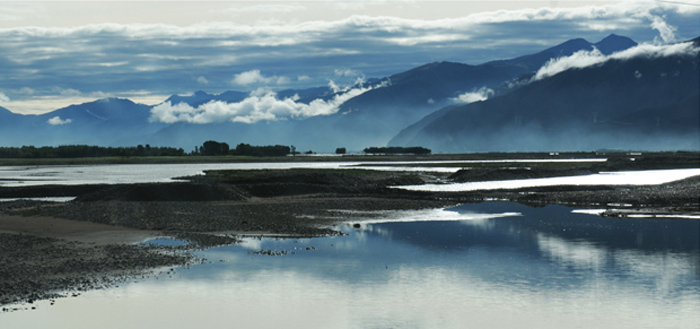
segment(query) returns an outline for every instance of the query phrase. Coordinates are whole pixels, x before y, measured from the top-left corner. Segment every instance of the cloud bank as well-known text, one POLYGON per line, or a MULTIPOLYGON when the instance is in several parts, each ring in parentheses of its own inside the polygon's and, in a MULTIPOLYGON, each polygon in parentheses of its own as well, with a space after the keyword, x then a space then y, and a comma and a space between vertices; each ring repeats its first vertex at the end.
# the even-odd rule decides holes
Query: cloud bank
POLYGON ((700 52, 700 48, 694 46, 692 42, 665 45, 641 44, 632 48, 606 56, 596 49, 589 51, 580 51, 575 53, 570 56, 553 59, 549 61, 539 69, 531 81, 537 81, 557 74, 570 69, 577 69, 602 64, 609 60, 626 60, 637 57, 645 57, 652 58, 665 57, 677 55, 688 56, 697 56, 700 52))
POLYGON ((151 109, 150 121, 167 123, 184 122, 198 124, 225 122, 238 122, 250 124, 262 121, 273 121, 293 119, 301 119, 316 116, 334 114, 345 101, 375 88, 383 87, 381 85, 376 87, 369 87, 357 86, 338 93, 328 100, 316 99, 308 103, 298 102, 298 96, 290 98, 278 99, 275 92, 257 90, 251 93, 249 97, 240 102, 232 103, 227 103, 220 101, 213 101, 199 106, 195 108, 185 103, 172 104, 168 102, 157 105, 151 109))
MULTIPOLYGON (((146 90, 153 94, 168 95, 197 90, 205 83, 210 90, 225 91, 233 87, 286 86, 294 82, 294 88, 307 88, 321 85, 330 79, 352 79, 356 71, 370 78, 383 78, 433 61, 449 61, 476 64, 534 53, 572 38, 599 40, 611 33, 628 36, 639 42, 667 42, 700 36, 700 27, 697 23, 700 7, 653 1, 626 1, 605 5, 489 11, 445 18, 416 15, 404 17, 351 12, 342 18, 325 18, 320 14, 309 20, 299 19, 280 21, 262 19, 254 23, 240 23, 229 16, 271 12, 307 13, 313 9, 293 4, 256 4, 234 7, 218 21, 209 21, 182 26, 156 23, 126 24, 108 23, 60 27, 19 26, 0 29, 0 67, 2 74, 0 89, 14 101, 47 96, 73 96, 70 91, 79 91, 83 94, 101 91, 114 96, 127 97, 121 93, 131 90, 146 90), (32 95, 18 93, 21 88, 30 88, 35 91, 32 95), (61 86, 62 92, 54 90, 54 86, 61 86), (264 73, 253 68, 265 68, 264 73)), ((450 6, 450 2, 417 2, 413 5, 428 13, 431 6, 450 6)))

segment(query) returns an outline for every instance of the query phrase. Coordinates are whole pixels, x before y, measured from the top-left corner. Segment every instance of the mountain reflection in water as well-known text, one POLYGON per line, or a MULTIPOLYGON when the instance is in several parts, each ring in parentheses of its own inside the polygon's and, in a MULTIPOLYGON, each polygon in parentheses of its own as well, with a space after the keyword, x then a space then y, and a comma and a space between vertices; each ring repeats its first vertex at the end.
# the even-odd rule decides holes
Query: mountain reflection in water
POLYGON ((467 215, 471 220, 417 222, 363 223, 358 230, 349 225, 341 229, 350 235, 312 239, 248 239, 245 243, 201 252, 211 263, 184 269, 114 289, 89 292, 78 298, 58 301, 54 307, 42 304, 36 311, 12 313, 0 316, 0 325, 10 324, 30 326, 50 323, 53 328, 69 328, 79 321, 93 321, 101 327, 118 328, 146 327, 191 328, 195 326, 277 327, 292 328, 465 328, 698 328, 700 305, 700 221, 672 219, 620 219, 573 213, 571 208, 556 206, 536 208, 505 202, 488 202, 457 207, 449 210, 467 215), (261 250, 286 251, 286 256, 269 256, 252 253, 261 250), (511 213, 518 216, 493 218, 485 215, 511 213))

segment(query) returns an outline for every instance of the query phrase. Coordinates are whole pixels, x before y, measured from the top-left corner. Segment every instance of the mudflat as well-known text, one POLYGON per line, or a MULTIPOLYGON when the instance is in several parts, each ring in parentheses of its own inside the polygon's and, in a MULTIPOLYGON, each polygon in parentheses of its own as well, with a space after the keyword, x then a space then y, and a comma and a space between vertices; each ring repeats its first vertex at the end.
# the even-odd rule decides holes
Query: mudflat
POLYGON ((341 211, 403 210, 447 207, 463 203, 498 199, 538 206, 552 204, 573 205, 583 208, 600 208, 610 204, 626 204, 626 208, 608 212, 612 216, 631 214, 667 215, 672 214, 700 215, 700 176, 656 186, 562 186, 507 190, 460 192, 418 192, 389 188, 398 185, 412 185, 437 182, 511 179, 582 174, 618 168, 626 170, 684 167, 700 164, 696 153, 686 157, 651 157, 631 162, 625 158, 594 167, 589 164, 493 164, 466 168, 455 174, 423 172, 378 171, 354 169, 332 170, 314 169, 234 171, 212 171, 203 176, 189 177, 177 183, 0 188, 2 197, 75 195, 75 201, 60 203, 19 200, 0 203, 0 304, 7 310, 27 308, 34 300, 72 296, 84 290, 109 286, 126 279, 146 275, 155 268, 197 263, 190 251, 237 242, 236 234, 271 234, 285 236, 314 236, 341 234, 331 227, 346 220, 341 211), (134 243, 161 236, 190 241, 186 246, 168 247, 134 243))

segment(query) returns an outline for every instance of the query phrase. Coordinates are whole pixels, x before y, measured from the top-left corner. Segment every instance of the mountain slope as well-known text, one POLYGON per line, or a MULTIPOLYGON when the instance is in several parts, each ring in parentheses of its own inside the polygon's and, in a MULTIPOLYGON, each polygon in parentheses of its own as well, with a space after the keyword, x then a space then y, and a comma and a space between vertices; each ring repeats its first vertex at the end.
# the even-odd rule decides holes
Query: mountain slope
POLYGON ((460 106, 444 111, 442 116, 428 118, 417 124, 418 129, 398 135, 389 145, 420 145, 444 152, 566 150, 609 148, 642 149, 696 149, 700 147, 700 123, 698 119, 699 63, 697 53, 693 56, 681 55, 656 58, 640 56, 625 60, 609 60, 602 64, 579 69, 571 69, 545 79, 533 82, 510 93, 486 101, 460 106))
POLYGON ((594 46, 603 48, 606 53, 626 49, 637 44, 629 38, 611 35, 595 44, 582 39, 573 39, 535 54, 520 57, 510 60, 489 62, 477 66, 450 62, 438 62, 427 64, 389 77, 383 80, 388 86, 374 89, 345 102, 336 114, 328 116, 311 118, 299 123, 297 129, 298 133, 292 139, 314 143, 315 147, 326 150, 332 150, 336 147, 345 146, 352 150, 359 150, 370 145, 385 145, 404 128, 417 122, 426 116, 444 107, 455 103, 454 99, 461 94, 478 91, 483 88, 494 89, 525 74, 534 72, 551 59, 569 55, 581 50, 592 50, 594 46))
MULTIPOLYGON (((0 110, 0 116, 8 116, 0 125, 13 128, 3 128, 2 146, 23 144, 46 145, 72 144, 127 145, 145 144, 182 147, 188 150, 208 139, 224 141, 232 145, 242 142, 256 144, 294 144, 300 149, 319 151, 332 151, 338 147, 345 147, 351 151, 358 151, 369 146, 384 145, 406 127, 412 125, 410 136, 403 141, 411 140, 432 121, 447 112, 445 106, 461 107, 455 104, 455 98, 463 94, 497 89, 496 93, 513 91, 510 87, 497 88, 525 74, 531 74, 550 59, 595 47, 606 53, 627 48, 637 43, 627 38, 612 35, 595 44, 582 39, 571 40, 538 53, 507 60, 475 65, 447 62, 430 63, 380 80, 371 80, 359 87, 373 86, 375 88, 344 102, 338 109, 337 113, 301 119, 294 117, 280 117, 278 121, 262 121, 252 124, 226 122, 222 123, 200 124, 177 123, 168 124, 149 121, 151 107, 121 99, 107 99, 68 107, 38 116, 8 114, 0 110)), ((172 104, 185 103, 195 108, 211 101, 240 102, 251 96, 249 92, 229 91, 217 95, 199 91, 189 96, 173 95, 165 101, 172 104)), ((278 99, 293 98, 298 103, 308 104, 315 100, 328 101, 337 96, 331 88, 324 86, 300 90, 289 89, 276 92, 278 99)))

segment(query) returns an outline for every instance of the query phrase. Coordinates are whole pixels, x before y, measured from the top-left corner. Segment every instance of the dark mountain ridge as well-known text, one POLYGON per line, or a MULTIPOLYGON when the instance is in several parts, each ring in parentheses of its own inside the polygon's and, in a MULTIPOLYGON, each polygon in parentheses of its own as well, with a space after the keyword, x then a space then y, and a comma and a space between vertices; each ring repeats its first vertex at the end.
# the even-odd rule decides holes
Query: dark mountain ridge
POLYGON ((455 98, 462 94, 477 91, 482 88, 495 89, 497 93, 511 92, 512 88, 507 87, 507 82, 512 81, 525 74, 531 74, 551 59, 570 55, 578 51, 600 47, 602 52, 607 54, 638 45, 633 40, 615 35, 611 35, 594 44, 582 39, 573 39, 535 54, 523 56, 509 60, 488 62, 480 65, 472 65, 449 62, 433 62, 383 79, 387 86, 371 90, 342 104, 336 114, 308 119, 298 123, 292 138, 297 143, 310 143, 323 150, 332 150, 336 147, 343 146, 353 150, 359 150, 368 145, 385 145, 404 128, 417 122, 426 116, 444 107, 455 103, 455 98))
POLYGON ((537 53, 523 56, 512 59, 487 62, 483 65, 490 65, 509 69, 511 73, 517 77, 530 73, 535 72, 551 59, 561 57, 570 56, 579 51, 590 51, 595 48, 605 55, 609 55, 613 53, 631 48, 638 45, 638 43, 627 37, 612 34, 596 43, 591 43, 584 39, 580 38, 569 40, 565 42, 537 53))
POLYGON ((700 89, 698 55, 694 56, 680 55, 655 58, 644 56, 623 60, 609 60, 602 64, 579 69, 570 69, 548 78, 533 82, 507 94, 481 102, 446 108, 418 122, 395 137, 389 144, 395 146, 421 145, 444 152, 571 150, 606 148, 639 149, 700 149, 700 125, 698 95, 700 89))

